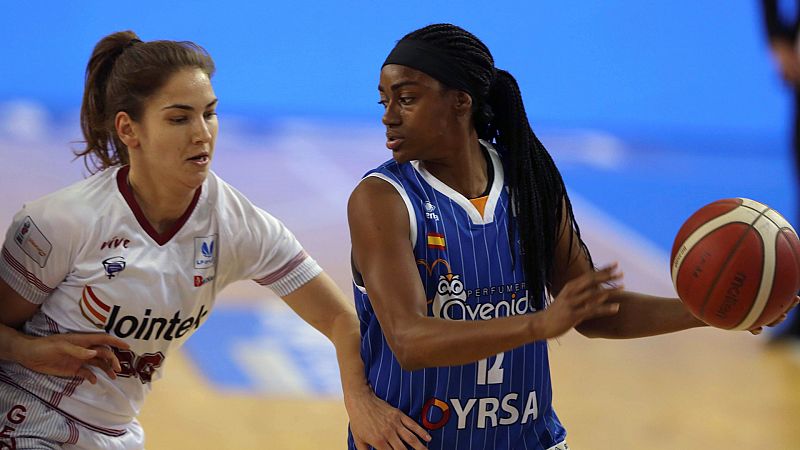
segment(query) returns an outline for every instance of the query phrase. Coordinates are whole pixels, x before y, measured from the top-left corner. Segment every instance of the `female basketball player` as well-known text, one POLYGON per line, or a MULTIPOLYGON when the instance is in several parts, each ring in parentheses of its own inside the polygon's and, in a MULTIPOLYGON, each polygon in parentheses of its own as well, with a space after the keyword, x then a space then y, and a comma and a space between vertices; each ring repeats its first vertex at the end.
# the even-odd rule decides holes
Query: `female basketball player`
POLYGON ((403 36, 386 59, 380 73, 379 91, 388 146, 394 158, 368 173, 349 198, 348 213, 352 240, 356 304, 361 321, 362 351, 369 382, 379 397, 416 419, 432 434, 429 449, 567 449, 566 433, 551 405, 552 396, 546 340, 563 334, 573 327, 591 337, 632 338, 673 332, 703 325, 689 313, 678 299, 657 298, 623 290, 620 271, 614 265, 595 270, 588 250, 582 241, 562 179, 550 156, 530 128, 517 84, 511 73, 496 68, 488 48, 471 33, 450 24, 434 24, 403 36))
POLYGON ((336 346, 352 430, 358 441, 380 446, 403 441, 423 449, 419 438, 427 434, 413 421, 374 396, 365 380, 359 349, 357 319, 344 296, 280 221, 251 204, 244 196, 209 171, 218 130, 217 99, 211 85, 214 63, 204 49, 190 42, 159 41, 141 42, 133 32, 117 32, 102 39, 96 46, 88 65, 80 120, 87 147, 78 154, 90 159, 100 171, 86 180, 27 204, 16 216, 7 234, 0 264, 0 448, 65 448, 142 449, 145 436, 136 419, 152 381, 159 378, 170 352, 181 345, 207 318, 218 292, 231 282, 249 278, 271 288, 310 324, 326 335, 336 346))

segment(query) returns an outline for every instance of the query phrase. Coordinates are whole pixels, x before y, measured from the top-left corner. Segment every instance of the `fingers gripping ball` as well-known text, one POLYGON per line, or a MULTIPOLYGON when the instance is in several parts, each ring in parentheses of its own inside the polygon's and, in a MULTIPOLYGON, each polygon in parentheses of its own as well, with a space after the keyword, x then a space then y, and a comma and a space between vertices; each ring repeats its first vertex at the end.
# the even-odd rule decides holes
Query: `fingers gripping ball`
POLYGON ((683 224, 676 237, 671 254, 671 276, 678 295, 691 312, 706 323, 718 328, 744 330, 768 324, 775 320, 792 305, 800 287, 800 241, 794 229, 778 212, 759 202, 742 198, 718 200, 705 206, 696 212, 683 224))

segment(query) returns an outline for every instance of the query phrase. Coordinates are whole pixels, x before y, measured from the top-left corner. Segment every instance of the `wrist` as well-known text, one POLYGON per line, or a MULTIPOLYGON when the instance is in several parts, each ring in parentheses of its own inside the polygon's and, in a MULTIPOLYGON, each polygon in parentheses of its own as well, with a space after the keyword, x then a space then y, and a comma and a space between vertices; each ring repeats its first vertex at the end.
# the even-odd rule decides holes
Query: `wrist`
POLYGON ((343 385, 343 393, 345 398, 353 398, 361 396, 367 394, 372 394, 372 390, 369 385, 364 381, 349 383, 347 385, 343 385))
POLYGON ((9 327, 4 327, 2 339, 2 351, 0 351, 0 359, 15 362, 24 365, 24 359, 27 354, 29 354, 28 348, 29 342, 35 338, 27 335, 9 327))
POLYGON ((680 299, 676 299, 682 308, 684 317, 682 321, 686 324, 685 329, 700 327, 704 327, 709 325, 700 319, 696 317, 680 299))
POLYGON ((534 313, 525 315, 528 319, 526 323, 527 327, 527 336, 529 336, 529 342, 532 342, 540 340, 548 339, 552 336, 549 336, 547 328, 547 322, 544 318, 544 311, 534 313))
POLYGON ((370 386, 366 382, 360 383, 352 383, 347 386, 343 386, 343 398, 346 409, 350 410, 353 403, 357 403, 367 396, 373 396, 374 394, 370 386))

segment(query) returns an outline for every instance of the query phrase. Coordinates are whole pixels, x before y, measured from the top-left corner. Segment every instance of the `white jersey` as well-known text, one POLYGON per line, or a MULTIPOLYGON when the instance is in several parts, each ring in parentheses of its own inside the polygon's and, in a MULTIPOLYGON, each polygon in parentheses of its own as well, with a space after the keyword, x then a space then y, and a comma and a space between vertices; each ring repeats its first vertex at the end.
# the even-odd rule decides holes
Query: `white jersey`
POLYGON ((94 385, 77 378, 60 378, 37 373, 9 361, 0 361, 0 380, 32 394, 59 412, 93 430, 110 435, 125 434, 124 426, 137 416, 152 381, 160 377, 169 352, 179 347, 207 318, 219 291, 232 282, 250 278, 284 296, 322 272, 286 227, 211 172, 188 208, 169 233, 158 234, 144 217, 127 182, 128 166, 108 169, 64 189, 27 204, 15 217, 5 239, 0 260, 0 277, 28 301, 42 306, 23 328, 26 334, 39 336, 76 332, 106 332, 127 342, 131 350, 116 352, 124 369, 115 381, 93 367, 99 381, 94 385))

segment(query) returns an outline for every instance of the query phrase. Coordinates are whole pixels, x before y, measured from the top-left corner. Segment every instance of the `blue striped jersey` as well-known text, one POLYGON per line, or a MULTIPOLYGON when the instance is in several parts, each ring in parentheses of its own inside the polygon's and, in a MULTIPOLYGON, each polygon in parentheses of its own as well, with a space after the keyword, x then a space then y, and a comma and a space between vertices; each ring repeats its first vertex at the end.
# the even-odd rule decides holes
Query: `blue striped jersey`
MULTIPOLYGON (((427 446, 432 449, 566 449, 565 431, 551 405, 552 393, 546 341, 534 342, 477 362, 460 366, 427 368, 413 371, 403 370, 387 343, 359 273, 354 271, 355 302, 361 325, 361 352, 368 380, 378 396, 419 422, 429 431, 433 439, 427 446)), ((377 177, 391 184, 401 196, 408 210, 414 255, 428 302, 428 315, 447 320, 487 320, 497 317, 531 313, 536 310, 528 296, 521 261, 517 253, 513 264, 512 253, 519 250, 509 242, 508 222, 511 218, 507 186, 504 181, 502 161, 491 144, 482 142, 489 155, 491 183, 483 214, 466 198, 437 179, 417 161, 401 164, 390 161, 367 173, 366 177, 377 177)), ((350 437, 350 449, 355 448, 350 437)))

